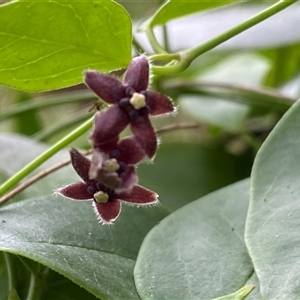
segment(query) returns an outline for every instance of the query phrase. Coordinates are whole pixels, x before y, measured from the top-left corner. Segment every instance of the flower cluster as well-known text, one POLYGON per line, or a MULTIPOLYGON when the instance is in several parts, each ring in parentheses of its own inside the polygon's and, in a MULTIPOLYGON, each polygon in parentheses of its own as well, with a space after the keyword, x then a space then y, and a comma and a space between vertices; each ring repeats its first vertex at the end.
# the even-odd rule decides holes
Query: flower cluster
POLYGON ((110 224, 119 216, 122 202, 138 205, 147 205, 157 203, 158 194, 137 184, 138 178, 136 171, 136 165, 145 158, 151 159, 155 154, 157 147, 157 139, 148 115, 156 116, 167 113, 173 112, 174 108, 169 98, 155 91, 148 90, 149 80, 149 61, 144 55, 133 59, 124 76, 123 83, 113 77, 90 70, 85 73, 85 84, 103 100, 111 105, 107 110, 97 112, 95 116, 94 127, 90 137, 93 147, 93 152, 91 161, 73 148, 70 152, 72 165, 78 175, 82 178, 83 182, 72 183, 57 190, 58 194, 74 200, 93 200, 93 205, 97 215, 104 224, 110 224), (126 138, 120 139, 119 135, 129 124, 133 135, 126 138))

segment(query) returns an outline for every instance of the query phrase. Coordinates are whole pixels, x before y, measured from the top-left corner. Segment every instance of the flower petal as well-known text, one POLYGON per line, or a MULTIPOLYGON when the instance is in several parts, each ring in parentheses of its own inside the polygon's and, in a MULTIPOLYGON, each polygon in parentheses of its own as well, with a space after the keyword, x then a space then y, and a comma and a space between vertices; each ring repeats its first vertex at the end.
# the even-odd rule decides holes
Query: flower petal
POLYGON ((115 192, 118 193, 128 191, 132 189, 137 183, 138 181, 138 177, 136 173, 135 168, 132 166, 127 166, 126 170, 122 173, 120 177, 121 177, 122 181, 121 185, 119 187, 115 188, 115 192))
POLYGON ((130 120, 131 124, 131 129, 136 139, 149 158, 153 157, 156 151, 157 145, 157 141, 155 133, 151 123, 147 114, 145 115, 139 116, 135 119, 130 120))
POLYGON ((99 112, 95 115, 94 128, 92 133, 91 138, 94 144, 94 147, 102 147, 100 146, 111 142, 117 138, 121 131, 123 131, 128 124, 129 120, 126 112, 122 110, 119 106, 113 106, 104 111, 99 112))
POLYGON ((121 203, 116 198, 114 201, 110 202, 103 203, 99 203, 95 201, 93 203, 94 210, 97 215, 104 224, 112 224, 113 221, 116 220, 119 215, 121 211, 121 203))
POLYGON ((57 189, 56 192, 58 194, 67 198, 74 200, 90 200, 94 197, 87 191, 87 187, 85 183, 81 182, 76 182, 78 183, 73 183, 61 188, 57 189))
POLYGON ((89 159, 84 156, 79 152, 75 149, 73 148, 70 150, 71 162, 76 172, 85 182, 89 181, 89 171, 91 163, 89 159))
POLYGON ((93 70, 92 70, 85 72, 85 78, 84 80, 87 86, 101 98, 101 99, 110 104, 115 104, 119 102, 119 100, 125 96, 125 88, 121 82, 115 78, 112 77, 98 72, 93 70))
POLYGON ((125 74, 124 79, 124 84, 134 88, 136 90, 135 91, 139 92, 147 89, 149 80, 149 63, 147 58, 143 55, 141 55, 141 56, 134 58, 128 68, 125 74))
POLYGON ((153 115, 159 115, 172 112, 174 111, 174 107, 170 99, 166 96, 155 91, 150 91, 149 89, 146 93, 146 102, 150 109, 150 114, 153 115))
POLYGON ((132 165, 136 164, 145 158, 146 155, 144 150, 143 150, 138 142, 135 137, 131 137, 123 139, 119 142, 119 143, 117 147, 118 152, 119 152, 117 157, 116 157, 118 160, 130 165, 132 165))
POLYGON ((122 201, 129 202, 135 204, 143 205, 154 204, 158 202, 158 194, 141 186, 137 185, 133 187, 133 188, 130 192, 126 193, 120 193, 115 196, 122 201))

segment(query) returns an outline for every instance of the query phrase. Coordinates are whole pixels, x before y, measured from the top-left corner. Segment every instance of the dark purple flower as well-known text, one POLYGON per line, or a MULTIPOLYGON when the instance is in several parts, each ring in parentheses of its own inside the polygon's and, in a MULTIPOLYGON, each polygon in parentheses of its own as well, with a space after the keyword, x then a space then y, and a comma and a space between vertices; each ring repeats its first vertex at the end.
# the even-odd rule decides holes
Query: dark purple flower
POLYGON ((98 181, 90 178, 91 161, 82 155, 77 150, 73 149, 70 152, 73 166, 78 175, 82 178, 84 182, 77 182, 58 189, 56 192, 61 195, 74 200, 93 200, 93 205, 96 213, 100 219, 105 224, 111 224, 119 215, 121 211, 121 202, 125 202, 137 205, 146 205, 158 203, 158 196, 156 193, 136 184, 128 191, 117 192, 116 189, 110 188, 98 181))
POLYGON ((89 172, 89 178, 96 180, 102 183, 107 187, 115 189, 117 192, 129 190, 139 181, 134 166, 136 164, 145 158, 145 153, 134 137, 130 137, 120 140, 122 141, 113 141, 104 145, 106 147, 95 147, 92 158, 91 166, 89 172))
POLYGON ((95 146, 99 147, 115 140, 118 136, 125 128, 129 123, 135 137, 149 158, 153 157, 156 151, 157 145, 156 135, 149 119, 149 114, 155 116, 167 113, 173 112, 174 108, 169 98, 155 91, 147 90, 149 81, 149 64, 147 58, 143 55, 133 59, 125 74, 123 83, 116 79, 107 75, 91 70, 86 72, 85 77, 85 84, 92 90, 102 99, 113 106, 105 111, 98 112, 95 117, 95 125, 92 133, 91 138, 95 146))

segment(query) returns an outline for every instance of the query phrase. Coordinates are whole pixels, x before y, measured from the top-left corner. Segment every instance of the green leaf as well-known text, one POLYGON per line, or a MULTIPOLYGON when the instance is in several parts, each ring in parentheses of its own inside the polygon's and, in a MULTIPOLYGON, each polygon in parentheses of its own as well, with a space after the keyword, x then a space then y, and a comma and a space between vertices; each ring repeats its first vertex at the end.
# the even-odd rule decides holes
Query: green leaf
POLYGON ((299 150, 300 144, 299 134, 300 122, 300 102, 298 101, 283 117, 269 136, 261 148, 255 160, 252 175, 251 197, 245 233, 247 246, 260 284, 260 292, 264 300, 273 299, 288 300, 299 299, 300 295, 299 283, 300 271, 298 267, 300 254, 299 239, 299 224, 300 204, 299 200, 300 180, 300 154, 299 150))
POLYGON ((211 300, 242 300, 251 292, 254 287, 254 285, 247 285, 237 291, 228 295, 220 297, 211 300))
POLYGON ((82 73, 84 69, 91 68, 105 72, 126 67, 131 60, 131 23, 130 18, 123 7, 112 1, 103 1, 69 1, 65 2, 57 1, 38 1, 34 2, 20 1, 13 2, 0 6, 0 25, 1 29, 0 38, 0 83, 15 88, 33 92, 57 89, 77 84, 82 81, 82 73))
POLYGON ((10 291, 8 296, 8 300, 21 300, 18 295, 15 289, 13 289, 11 290, 10 291))
POLYGON ((300 62, 300 44, 288 45, 287 46, 274 49, 269 49, 261 52, 270 60, 271 66, 270 72, 265 80, 266 85, 274 87, 277 87, 285 83, 290 80, 295 76, 299 74, 298 62, 300 62))
POLYGON ((164 24, 173 19, 180 17, 200 11, 215 8, 224 5, 235 1, 231 0, 206 1, 174 0, 168 0, 155 14, 150 20, 151 26, 159 25, 164 24))
POLYGON ((124 205, 121 215, 112 227, 104 226, 98 223, 92 208, 91 202, 71 201, 58 196, 44 196, 39 198, 23 201, 6 206, 0 211, 1 219, 6 221, 1 225, 0 238, 0 250, 24 256, 40 263, 63 275, 101 299, 139 299, 135 289, 132 273, 139 247, 144 237, 150 229, 166 216, 166 212, 162 206, 147 208, 139 208, 129 207, 124 205))
MULTIPOLYGON (((249 114, 250 110, 249 106, 240 103, 236 103, 220 98, 201 96, 185 96, 180 97, 181 110, 182 108, 198 120, 205 123, 222 128, 223 129, 230 132, 239 132, 243 130, 245 121, 249 114)), ((262 56, 249 53, 231 55, 222 61, 217 65, 213 67, 209 70, 199 75, 197 79, 205 81, 220 83, 232 83, 236 85, 247 85, 252 87, 259 86, 269 68, 269 62, 262 56)))
POLYGON ((245 180, 220 190, 202 198, 174 212, 152 229, 145 239, 140 250, 134 272, 135 281, 138 292, 142 299, 197 299, 205 300, 231 293, 242 287, 254 271, 244 243, 243 236, 248 203, 249 180, 245 180))

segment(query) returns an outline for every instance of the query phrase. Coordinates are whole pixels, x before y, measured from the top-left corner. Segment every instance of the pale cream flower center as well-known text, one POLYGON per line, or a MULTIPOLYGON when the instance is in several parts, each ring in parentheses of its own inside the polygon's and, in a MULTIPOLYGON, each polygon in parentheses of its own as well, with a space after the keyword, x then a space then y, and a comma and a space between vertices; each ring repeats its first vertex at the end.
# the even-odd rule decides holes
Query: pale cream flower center
POLYGON ((105 193, 102 191, 98 191, 98 192, 94 194, 94 199, 99 203, 107 203, 109 198, 109 195, 105 193))
POLYGON ((133 94, 129 101, 130 103, 134 108, 134 109, 138 110, 146 106, 146 98, 143 94, 137 93, 133 93, 133 94))
POLYGON ((114 158, 110 159, 105 160, 104 164, 105 170, 112 172, 116 171, 120 168, 120 164, 119 166, 118 161, 114 158))

